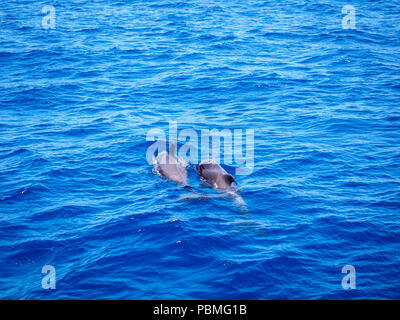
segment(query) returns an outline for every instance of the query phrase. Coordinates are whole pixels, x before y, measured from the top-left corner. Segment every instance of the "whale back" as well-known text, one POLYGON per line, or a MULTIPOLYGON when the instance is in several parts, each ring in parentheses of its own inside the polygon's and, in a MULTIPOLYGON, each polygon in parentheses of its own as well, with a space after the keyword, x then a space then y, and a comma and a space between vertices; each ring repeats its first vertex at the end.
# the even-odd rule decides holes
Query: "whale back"
POLYGON ((171 148, 172 153, 169 154, 165 151, 161 152, 156 159, 156 164, 158 172, 166 178, 175 182, 183 184, 188 185, 188 178, 187 171, 183 162, 174 156, 174 150, 172 146, 171 148))

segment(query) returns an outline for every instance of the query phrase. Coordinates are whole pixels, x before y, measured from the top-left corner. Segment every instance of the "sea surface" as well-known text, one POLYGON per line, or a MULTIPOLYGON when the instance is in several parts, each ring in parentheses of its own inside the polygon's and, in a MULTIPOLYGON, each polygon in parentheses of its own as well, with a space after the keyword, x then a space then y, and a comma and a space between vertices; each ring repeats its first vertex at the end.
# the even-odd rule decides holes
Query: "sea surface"
POLYGON ((0 3, 0 299, 400 299, 400 1, 333 1, 297 0, 282 1, 204 0, 180 1, 154 0, 56 0, 38 1, 14 0, 0 3), (151 128, 169 132, 170 121, 176 121, 179 130, 226 129, 254 129, 254 170, 248 175, 234 175, 249 212, 240 211, 230 198, 200 182, 193 166, 188 167, 192 190, 158 176, 145 154, 152 142, 145 140, 151 128), (56 270, 56 290, 42 288, 42 267, 51 264, 56 270), (344 290, 342 268, 348 264, 355 268, 356 289, 344 290), (344 29, 342 7, 349 4, 355 8, 355 29, 344 29), (55 9, 55 25, 49 24, 47 4, 55 9), (195 198, 192 191, 209 196, 195 198))

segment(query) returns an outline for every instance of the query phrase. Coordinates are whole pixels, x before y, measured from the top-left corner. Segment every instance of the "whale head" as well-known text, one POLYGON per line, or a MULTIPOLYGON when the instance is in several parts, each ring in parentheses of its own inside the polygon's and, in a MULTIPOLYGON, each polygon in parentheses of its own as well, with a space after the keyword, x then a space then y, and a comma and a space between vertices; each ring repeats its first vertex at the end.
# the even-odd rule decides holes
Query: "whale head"
POLYGON ((235 185, 235 180, 233 176, 229 174, 218 164, 212 161, 205 161, 200 164, 198 169, 198 173, 202 179, 209 183, 213 188, 218 189, 226 189, 230 188, 235 185))

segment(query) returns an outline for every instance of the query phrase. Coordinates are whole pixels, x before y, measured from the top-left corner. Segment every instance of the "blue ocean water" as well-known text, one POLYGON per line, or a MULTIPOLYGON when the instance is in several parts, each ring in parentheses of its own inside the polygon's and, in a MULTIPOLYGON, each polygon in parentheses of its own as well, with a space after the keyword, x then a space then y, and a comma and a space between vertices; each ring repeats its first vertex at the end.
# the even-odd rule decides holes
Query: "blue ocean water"
MULTIPOLYGON (((262 1, 74 0, 28 1, 2 1, 0 8, 0 299, 394 299, 400 298, 400 111, 400 1, 318 1, 314 0, 262 1), (254 170, 250 175, 235 176, 242 196, 247 203, 248 213, 239 212, 230 199, 210 197, 202 201, 182 201, 189 190, 155 175, 145 156, 147 148, 146 135, 152 127, 168 131, 169 121, 177 121, 179 129, 254 129, 254 170), (350 264, 356 269, 356 290, 343 290, 341 269, 350 264), (42 289, 43 265, 52 265, 56 270, 56 290, 42 289), (355 6, 356 29, 344 29, 342 7, 347 4, 355 6), (43 29, 44 5, 55 7, 56 29, 43 29)), ((197 182, 195 171, 190 170, 190 181, 197 182)), ((210 188, 203 188, 207 194, 218 193, 210 188)))

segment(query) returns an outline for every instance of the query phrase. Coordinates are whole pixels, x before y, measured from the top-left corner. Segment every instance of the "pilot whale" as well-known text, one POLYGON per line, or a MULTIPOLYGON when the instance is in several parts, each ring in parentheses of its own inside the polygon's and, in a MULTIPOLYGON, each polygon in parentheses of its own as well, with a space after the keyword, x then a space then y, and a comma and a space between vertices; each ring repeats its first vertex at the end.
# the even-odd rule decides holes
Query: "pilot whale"
POLYGON ((228 196, 233 199, 236 205, 240 208, 242 212, 248 212, 247 206, 245 202, 239 193, 236 184, 234 177, 230 174, 225 171, 221 166, 212 160, 207 160, 200 163, 198 169, 198 173, 202 180, 210 184, 212 188, 226 191, 228 196))
POLYGON ((235 180, 233 176, 225 171, 220 165, 216 163, 212 160, 207 160, 200 163, 198 169, 198 173, 201 178, 205 181, 210 184, 212 188, 217 189, 221 189, 226 190, 226 189, 235 187, 235 180))
POLYGON ((181 184, 188 185, 188 176, 186 168, 184 162, 180 158, 175 155, 175 149, 176 145, 172 144, 170 147, 170 152, 163 151, 159 153, 155 159, 153 159, 154 165, 158 173, 168 179, 181 184))

